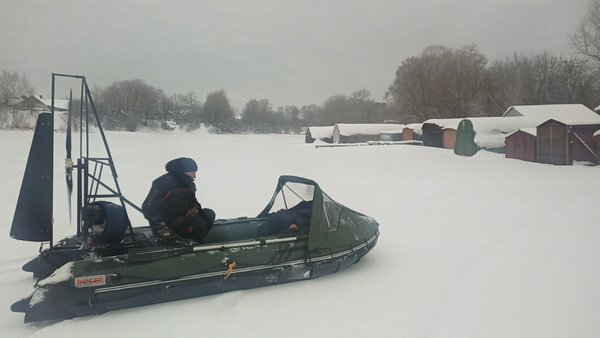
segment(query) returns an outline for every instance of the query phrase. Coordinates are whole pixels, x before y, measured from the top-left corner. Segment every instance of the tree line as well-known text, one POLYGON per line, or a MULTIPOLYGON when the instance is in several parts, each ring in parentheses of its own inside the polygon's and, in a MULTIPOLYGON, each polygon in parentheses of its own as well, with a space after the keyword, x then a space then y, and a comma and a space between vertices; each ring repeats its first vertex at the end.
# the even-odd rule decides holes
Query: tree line
MULTIPOLYGON (((285 133, 300 132, 302 128, 311 125, 330 125, 340 122, 377 122, 383 119, 384 105, 371 98, 371 93, 365 89, 357 90, 349 96, 341 94, 331 96, 321 105, 312 104, 300 107, 294 105, 274 107, 268 99, 250 99, 238 114, 231 104, 226 91, 222 89, 209 93, 202 102, 194 92, 182 94, 166 95, 163 90, 150 85, 139 79, 117 81, 104 88, 96 86, 92 91, 96 108, 103 125, 106 129, 134 131, 141 127, 172 129, 177 126, 189 131, 199 128, 203 124, 208 126, 215 132, 285 133)), ((0 109, 9 107, 10 99, 33 94, 34 90, 25 74, 3 71, 0 81, 0 109)), ((73 107, 80 107, 80 101, 74 100, 73 107)))
MULTIPOLYGON (((592 109, 600 104, 597 97, 600 90, 600 0, 591 0, 588 10, 570 39, 575 55, 568 57, 553 55, 547 52, 533 54, 515 53, 509 57, 491 61, 481 53, 476 45, 468 45, 457 48, 445 46, 428 46, 420 54, 402 60, 382 101, 375 100, 367 89, 359 89, 349 95, 339 94, 330 96, 321 104, 310 104, 299 107, 293 105, 274 107, 267 98, 250 99, 239 112, 232 106, 225 90, 221 89, 209 93, 202 102, 194 92, 167 96, 163 90, 150 85, 139 79, 116 81, 105 88, 97 87, 93 91, 99 114, 106 128, 134 130, 142 126, 169 128, 176 126, 192 131, 204 123, 217 132, 251 132, 255 133, 298 132, 305 126, 332 125, 336 123, 369 123, 393 120, 401 123, 420 122, 430 118, 447 118, 471 116, 499 116, 511 105, 567 103, 581 103, 592 109)), ((32 94, 34 90, 25 74, 3 71, 0 77, 0 109, 8 107, 11 98, 32 94)))
POLYGON ((469 116, 495 116, 502 115, 508 106, 515 105, 571 103, 581 103, 592 108, 599 104, 597 94, 600 88, 600 72, 585 58, 555 56, 545 52, 533 55, 517 54, 488 64, 487 58, 479 52, 476 45, 469 45, 456 49, 440 46, 427 47, 419 56, 408 58, 397 69, 395 79, 385 95, 395 116, 403 122, 418 122, 431 118, 451 118, 469 116))
POLYGON ((209 93, 203 102, 192 92, 168 96, 161 90, 149 85, 140 79, 118 81, 105 88, 95 88, 93 93, 96 98, 98 111, 106 127, 110 129, 120 129, 135 130, 141 126, 169 128, 175 125, 191 131, 203 124, 209 126, 216 132, 286 133, 301 131, 303 127, 314 125, 330 125, 341 122, 350 123, 359 123, 377 122, 384 119, 385 105, 371 98, 371 93, 365 89, 357 90, 349 96, 340 94, 329 97, 322 105, 311 104, 299 107, 293 105, 274 107, 268 99, 251 99, 244 105, 239 113, 231 104, 226 91, 222 89, 209 93))

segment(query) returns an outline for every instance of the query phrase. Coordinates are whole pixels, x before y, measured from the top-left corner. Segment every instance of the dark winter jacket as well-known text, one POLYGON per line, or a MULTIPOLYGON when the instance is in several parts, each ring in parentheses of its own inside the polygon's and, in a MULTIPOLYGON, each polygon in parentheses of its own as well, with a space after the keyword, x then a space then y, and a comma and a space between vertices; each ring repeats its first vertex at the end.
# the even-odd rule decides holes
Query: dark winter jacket
POLYGON ((142 209, 146 218, 150 221, 152 227, 163 221, 168 224, 170 220, 185 215, 188 210, 195 207, 201 210, 201 207, 195 196, 196 187, 192 178, 186 175, 181 168, 182 157, 168 162, 165 167, 167 173, 158 178, 153 181, 152 186, 147 196, 142 205, 142 209))

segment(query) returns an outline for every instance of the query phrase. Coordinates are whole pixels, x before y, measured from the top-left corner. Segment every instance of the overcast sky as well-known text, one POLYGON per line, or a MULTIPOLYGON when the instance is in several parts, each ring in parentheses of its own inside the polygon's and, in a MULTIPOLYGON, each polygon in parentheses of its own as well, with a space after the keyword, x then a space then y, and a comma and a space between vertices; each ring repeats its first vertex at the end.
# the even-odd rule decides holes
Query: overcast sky
POLYGON ((333 94, 348 94, 365 87, 380 101, 394 78, 394 72, 404 59, 418 54, 428 45, 439 44, 455 48, 474 43, 491 60, 508 56, 515 52, 547 52, 568 56, 573 54, 568 41, 586 10, 588 0, 254 0, 166 0, 162 1, 140 0, 0 0, 0 69, 25 73, 40 94, 50 93, 50 72, 86 74, 90 86, 106 86, 115 81, 140 78, 148 84, 164 90, 167 95, 192 91, 203 101, 209 92, 225 88, 233 105, 239 109, 251 98, 268 98, 274 106, 320 104, 333 94))

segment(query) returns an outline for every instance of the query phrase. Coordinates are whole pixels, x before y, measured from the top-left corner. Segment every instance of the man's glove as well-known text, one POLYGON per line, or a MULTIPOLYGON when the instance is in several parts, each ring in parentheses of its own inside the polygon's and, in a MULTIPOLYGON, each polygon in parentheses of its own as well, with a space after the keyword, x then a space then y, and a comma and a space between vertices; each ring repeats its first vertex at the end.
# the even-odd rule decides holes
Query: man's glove
POLYGON ((186 216, 189 217, 195 217, 199 215, 199 209, 196 207, 192 207, 186 212, 186 216))
POLYGON ((168 241, 166 242, 172 241, 178 238, 178 236, 167 226, 163 223, 162 223, 157 227, 156 231, 159 236, 163 241, 168 241))

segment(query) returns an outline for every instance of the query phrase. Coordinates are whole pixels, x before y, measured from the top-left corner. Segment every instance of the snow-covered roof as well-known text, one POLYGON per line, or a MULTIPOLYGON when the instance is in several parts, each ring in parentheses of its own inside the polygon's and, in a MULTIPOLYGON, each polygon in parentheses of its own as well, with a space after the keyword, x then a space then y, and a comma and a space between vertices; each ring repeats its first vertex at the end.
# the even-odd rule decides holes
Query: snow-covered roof
POLYGON ((554 104, 550 105, 526 105, 512 106, 507 109, 503 116, 506 117, 521 116, 528 117, 536 121, 538 125, 550 119, 553 119, 569 125, 582 124, 591 124, 600 123, 600 115, 581 104, 554 104))
POLYGON ((472 122, 475 133, 475 142, 481 147, 487 147, 491 148, 504 146, 504 140, 507 135, 520 129, 535 129, 540 122, 536 116, 532 117, 528 116, 514 116, 510 117, 481 117, 467 118, 472 122))
POLYGON ((405 127, 403 124, 336 124, 335 127, 337 127, 339 135, 343 136, 360 135, 377 135, 384 131, 401 130, 405 127))
MULTIPOLYGON (((55 97, 54 103, 54 107, 58 109, 68 110, 69 106, 69 99, 56 99, 55 97)), ((53 100, 46 98, 48 99, 40 99, 42 103, 44 103, 46 106, 51 107, 52 101, 53 100)))
POLYGON ((422 123, 411 123, 406 125, 405 128, 409 128, 409 129, 413 130, 414 133, 418 133, 418 134, 422 133, 422 123))
POLYGON ((334 126, 312 126, 308 128, 308 130, 312 138, 317 139, 332 138, 334 126))
POLYGON ((516 116, 514 117, 479 117, 467 118, 472 122, 474 131, 477 133, 491 133, 495 132, 506 133, 512 132, 519 129, 526 128, 535 128, 539 124, 537 119, 533 119, 526 116, 516 116))
POLYGON ((517 130, 516 130, 506 135, 506 137, 507 137, 516 133, 520 131, 531 135, 533 136, 537 136, 537 128, 522 128, 517 130))
MULTIPOLYGON (((54 101, 54 105, 55 109, 66 110, 64 111, 68 110, 69 106, 69 99, 59 99, 55 98, 54 101)), ((39 95, 32 95, 29 97, 32 97, 49 108, 50 108, 52 103, 52 99, 50 98, 43 98, 39 95)))
POLYGON ((429 123, 438 125, 440 128, 444 129, 449 128, 453 129, 457 129, 458 125, 462 120, 466 118, 467 117, 461 117, 463 118, 458 118, 438 119, 429 119, 423 122, 424 123, 429 123))

